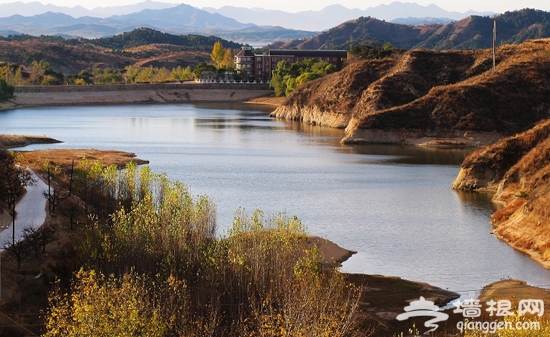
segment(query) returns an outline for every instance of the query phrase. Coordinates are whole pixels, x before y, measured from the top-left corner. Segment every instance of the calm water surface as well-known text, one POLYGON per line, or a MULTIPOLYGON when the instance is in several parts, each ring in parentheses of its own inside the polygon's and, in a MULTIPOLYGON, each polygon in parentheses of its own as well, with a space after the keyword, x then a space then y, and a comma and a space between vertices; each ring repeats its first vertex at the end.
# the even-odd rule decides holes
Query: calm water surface
POLYGON ((524 255, 513 250, 490 234, 490 214, 495 210, 488 197, 476 194, 458 193, 449 188, 467 151, 451 150, 443 151, 395 146, 343 146, 339 144, 344 131, 273 120, 268 117, 269 108, 257 106, 220 104, 186 105, 164 105, 32 108, 0 112, 0 133, 45 135, 62 140, 63 144, 34 146, 29 148, 82 148, 115 149, 135 152, 139 158, 148 159, 153 170, 166 173, 171 179, 185 182, 194 194, 208 194, 217 204, 220 235, 230 226, 234 212, 240 205, 250 212, 259 207, 267 213, 285 212, 289 215, 297 215, 307 226, 310 233, 328 238, 346 248, 358 251, 342 268, 347 272, 392 275, 425 282, 457 291, 471 291, 493 281, 509 277, 523 279, 534 285, 550 285, 550 273, 524 255))

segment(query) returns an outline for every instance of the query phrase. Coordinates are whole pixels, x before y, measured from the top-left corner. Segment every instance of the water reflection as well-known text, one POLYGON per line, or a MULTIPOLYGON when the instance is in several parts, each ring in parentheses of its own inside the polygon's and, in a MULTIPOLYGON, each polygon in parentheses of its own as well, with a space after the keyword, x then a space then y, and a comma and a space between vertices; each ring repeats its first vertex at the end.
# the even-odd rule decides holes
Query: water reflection
POLYGON ((463 162, 464 158, 476 149, 471 148, 465 149, 445 149, 425 148, 416 146, 406 145, 380 144, 369 144, 365 145, 352 145, 340 148, 340 152, 369 155, 379 155, 388 156, 387 163, 418 165, 449 165, 458 166, 463 162))

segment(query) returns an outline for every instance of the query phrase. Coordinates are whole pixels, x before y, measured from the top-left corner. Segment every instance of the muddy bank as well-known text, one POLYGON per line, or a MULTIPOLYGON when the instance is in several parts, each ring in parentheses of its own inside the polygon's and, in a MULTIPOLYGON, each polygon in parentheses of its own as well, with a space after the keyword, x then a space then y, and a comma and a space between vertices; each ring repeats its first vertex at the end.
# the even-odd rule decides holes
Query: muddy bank
POLYGON ((50 144, 61 143, 61 141, 49 137, 43 136, 36 136, 14 135, 0 135, 0 149, 6 149, 18 147, 22 147, 27 146, 33 144, 50 144))

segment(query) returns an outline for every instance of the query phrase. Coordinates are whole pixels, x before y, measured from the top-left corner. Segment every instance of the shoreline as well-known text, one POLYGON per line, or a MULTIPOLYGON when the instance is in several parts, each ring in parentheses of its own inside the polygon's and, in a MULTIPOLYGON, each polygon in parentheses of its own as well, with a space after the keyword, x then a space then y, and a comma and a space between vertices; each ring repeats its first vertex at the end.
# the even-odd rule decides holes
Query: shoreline
MULTIPOLYGON (((372 285, 375 281, 374 280, 379 279, 381 283, 389 283, 402 285, 411 283, 420 287, 415 294, 424 294, 425 286, 428 285, 437 296, 439 290, 444 291, 443 289, 431 286, 421 282, 409 281, 398 277, 362 274, 343 274, 347 277, 355 279, 358 282, 367 282, 369 290, 374 290, 380 292, 378 295, 388 291, 392 291, 391 286, 387 285, 383 288, 378 289, 372 285), (398 280, 397 283, 387 280, 398 280)), ((323 240, 337 247, 332 249, 339 249, 337 253, 333 253, 329 252, 328 255, 332 260, 333 263, 342 263, 352 256, 355 252, 342 248, 328 240, 317 237, 307 237, 311 240, 323 240)), ((261 104, 273 106, 277 106, 279 104, 280 98, 271 97, 263 96, 265 97, 251 99, 243 102, 243 103, 254 104, 261 104)), ((15 146, 19 147, 32 144, 32 138, 34 138, 38 141, 42 140, 47 144, 47 140, 51 140, 51 143, 56 143, 61 141, 46 137, 35 137, 29 136, 30 139, 25 139, 31 143, 15 146)), ((522 251, 503 238, 495 234, 499 240, 507 243, 511 248, 522 251)), ((441 299, 451 297, 451 290, 440 297, 432 297, 441 301, 441 299)), ((408 144, 411 145, 431 147, 429 142, 424 142, 419 144, 408 144)), ((463 145, 459 144, 443 143, 442 145, 446 148, 453 148, 452 145, 463 145)), ((514 290, 511 288, 507 288, 508 292, 504 296, 512 296, 514 290)), ((370 307, 370 311, 376 310, 379 308, 373 308, 373 305, 369 303, 370 307)), ((529 254, 532 259, 540 263, 536 258, 529 254)), ((140 104, 138 103, 126 103, 122 102, 121 104, 140 104)), ((492 283, 484 287, 482 291, 485 291, 485 287, 489 287, 492 283)), ((146 103, 160 103, 158 102, 143 102, 146 103)), ((403 308, 396 305, 395 308, 403 308)), ((110 103, 98 103, 101 104, 112 104, 110 103)), ((49 104, 45 104, 42 106, 49 106, 49 104)), ((542 267, 546 267, 545 265, 541 263, 542 267)), ((391 311, 385 311, 386 314, 391 311)), ((77 151, 75 150, 66 150, 69 151, 77 151)), ((29 153, 36 152, 34 151, 30 151, 29 153)), ((521 283, 525 281, 517 281, 521 283)), ((480 299, 484 293, 482 292, 480 299)), ((20 137, 27 137, 25 136, 17 136, 20 137)), ((95 151, 93 150, 86 150, 89 151, 95 151)), ((2 147, 0 143, 0 148, 2 147)))

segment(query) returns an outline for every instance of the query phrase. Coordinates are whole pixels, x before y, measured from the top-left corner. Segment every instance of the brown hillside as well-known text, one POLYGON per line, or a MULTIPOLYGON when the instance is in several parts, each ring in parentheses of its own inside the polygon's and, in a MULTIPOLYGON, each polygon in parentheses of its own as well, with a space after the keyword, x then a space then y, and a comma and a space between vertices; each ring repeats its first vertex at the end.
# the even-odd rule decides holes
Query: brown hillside
POLYGON ((550 268, 550 211, 548 207, 550 200, 550 120, 546 120, 529 131, 505 139, 485 149, 475 152, 467 158, 462 165, 460 173, 453 183, 453 188, 460 189, 477 190, 488 189, 496 192, 493 198, 495 202, 502 203, 504 207, 493 215, 494 233, 512 246, 529 254, 547 268, 550 268))
POLYGON ((392 60, 376 61, 361 61, 334 75, 305 85, 294 92, 283 106, 273 112, 274 116, 339 127, 346 127, 345 142, 405 142, 418 143, 418 139, 460 138, 468 144, 479 145, 531 128, 539 121, 548 117, 550 113, 550 40, 527 41, 520 45, 508 45, 498 48, 498 55, 496 73, 491 72, 492 61, 490 50, 476 51, 453 51, 441 52, 421 50, 409 51, 392 60), (333 122, 338 115, 338 123, 333 122))
POLYGON ((369 17, 361 17, 357 19, 347 21, 327 31, 307 39, 290 40, 285 42, 280 48, 317 49, 328 49, 343 45, 351 41, 362 42, 374 42, 387 41, 396 46, 407 49, 411 48, 425 40, 438 29, 441 25, 435 25, 413 26, 400 24, 396 24, 369 17))
POLYGON ((339 128, 345 128, 348 124, 351 117, 350 111, 354 110, 357 100, 368 87, 391 69, 395 64, 395 60, 385 59, 387 60, 375 60, 354 63, 345 68, 340 72, 312 82, 300 87, 281 105, 270 115, 274 117, 297 120, 312 124, 322 125, 339 128))
POLYGON ((346 49, 351 46, 364 45, 381 45, 387 41, 397 48, 408 49, 459 50, 468 49, 475 50, 492 48, 492 34, 494 22, 497 21, 497 46, 513 43, 521 43, 529 39, 549 38, 550 26, 550 13, 545 11, 525 8, 521 10, 504 13, 493 17, 473 15, 458 21, 443 25, 435 24, 416 26, 385 22, 371 17, 361 17, 344 23, 310 38, 293 40, 285 42, 283 48, 316 49, 346 49))
POLYGON ((173 68, 179 66, 187 66, 211 60, 208 52, 194 51, 182 51, 180 46, 161 44, 155 44, 119 51, 114 51, 110 49, 89 45, 79 46, 54 42, 42 42, 37 40, 17 41, 8 41, 0 40, 0 60, 20 64, 28 65, 34 61, 47 60, 54 71, 62 73, 66 75, 77 74, 86 69, 90 70, 96 67, 122 69, 126 66, 133 65, 173 68))
MULTIPOLYGON (((548 117, 550 110, 550 40, 525 42, 519 46, 508 46, 499 48, 499 61, 496 73, 487 70, 476 76, 479 70, 473 67, 477 64, 472 61, 472 67, 466 68, 458 64, 451 68, 457 78, 462 76, 464 80, 452 84, 435 86, 428 92, 409 104, 397 104, 383 106, 388 110, 380 109, 371 115, 365 113, 349 130, 348 139, 353 140, 353 133, 360 129, 407 129, 430 130, 440 132, 466 131, 487 132, 494 132, 504 135, 510 135, 530 128, 537 122, 548 117)), ((435 57, 431 57, 430 67, 416 71, 416 76, 440 77, 446 75, 444 71, 449 69, 435 57)), ((487 54, 483 53, 478 58, 479 63, 488 66, 487 54)), ((402 77, 407 84, 411 81, 402 77)), ((402 88, 407 85, 400 81, 402 88)), ((400 93, 396 91, 395 96, 400 93)))

